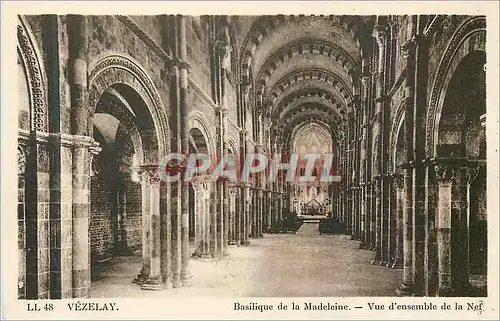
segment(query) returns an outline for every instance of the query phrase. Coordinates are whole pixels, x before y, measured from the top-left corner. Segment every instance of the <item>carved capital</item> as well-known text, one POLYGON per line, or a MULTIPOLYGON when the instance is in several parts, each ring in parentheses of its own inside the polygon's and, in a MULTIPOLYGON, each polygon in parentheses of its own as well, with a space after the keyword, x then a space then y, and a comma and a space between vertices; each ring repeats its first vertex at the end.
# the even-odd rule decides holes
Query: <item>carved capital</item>
POLYGON ((398 189, 402 189, 404 186, 404 176, 402 174, 396 173, 392 175, 393 182, 396 188, 398 189))
POLYGON ((221 114, 222 116, 226 115, 227 111, 228 113, 228 108, 225 107, 221 105, 218 105, 215 109, 215 110, 217 114, 221 114))
POLYGON ((400 49, 403 53, 404 57, 407 58, 411 52, 415 49, 415 42, 414 38, 412 38, 401 44, 400 49))
MULTIPOLYGON (((89 142, 85 140, 78 140, 78 137, 76 140, 75 146, 88 146, 89 152, 90 172, 90 176, 94 176, 95 174, 99 172, 97 164, 97 157, 102 150, 102 149, 99 145, 101 144, 93 139, 89 142)), ((61 138, 60 142, 63 143, 63 141, 61 138)))
POLYGON ((18 174, 22 174, 21 175, 25 173, 26 157, 26 148, 23 146, 18 146, 17 151, 17 168, 18 174))
POLYGON ((169 61, 168 62, 168 67, 170 71, 170 74, 175 73, 176 68, 177 69, 179 70, 181 69, 185 69, 189 72, 191 68, 190 64, 186 61, 181 60, 179 57, 175 57, 169 61))
POLYGON ((387 27, 384 25, 377 25, 374 29, 373 35, 376 40, 379 47, 380 48, 385 48, 386 42, 385 44, 387 33, 387 27))
POLYGON ((455 182, 456 179, 460 169, 459 167, 455 165, 445 164, 436 164, 435 163, 434 168, 436 175, 437 180, 441 183, 450 183, 455 182))
POLYGON ((466 168, 464 170, 465 179, 466 179, 468 183, 471 183, 475 181, 475 180, 478 176, 481 170, 481 166, 483 165, 477 164, 471 164, 466 168))
POLYGON ((364 74, 361 79, 362 85, 366 87, 369 86, 370 81, 372 76, 370 75, 372 74, 364 74))
POLYGON ((438 181, 442 183, 451 183, 468 184, 472 182, 477 178, 482 166, 485 166, 485 161, 481 160, 476 161, 472 160, 457 158, 444 158, 440 159, 436 159, 432 161, 438 181))
POLYGON ((153 184, 157 184, 160 183, 159 166, 154 164, 148 164, 146 165, 140 165, 138 168, 138 173, 141 174, 142 178, 153 184))

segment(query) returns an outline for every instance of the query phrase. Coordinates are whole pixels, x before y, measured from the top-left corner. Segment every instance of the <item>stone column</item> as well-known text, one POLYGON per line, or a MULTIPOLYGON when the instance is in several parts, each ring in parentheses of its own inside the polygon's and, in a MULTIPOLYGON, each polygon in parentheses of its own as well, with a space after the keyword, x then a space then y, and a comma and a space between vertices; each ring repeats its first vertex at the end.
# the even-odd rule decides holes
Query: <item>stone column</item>
POLYGON ((376 181, 372 181, 370 187, 370 201, 371 199, 369 206, 370 206, 371 218, 371 245, 370 250, 375 251, 376 251, 377 247, 377 224, 376 197, 376 192, 377 186, 376 181))
MULTIPOLYGON (((404 172, 404 183, 402 199, 403 206, 403 219, 404 223, 403 236, 403 250, 404 256, 403 261, 403 281, 400 287, 396 290, 396 294, 404 296, 413 295, 415 291, 414 281, 413 258, 413 243, 414 239, 413 234, 413 170, 412 166, 414 159, 413 149, 414 121, 415 75, 415 45, 413 40, 410 39, 401 46, 406 62, 405 112, 404 127, 404 142, 407 147, 406 150, 404 172)), ((414 16, 411 16, 409 21, 411 33, 415 34, 414 16)))
POLYGON ((391 175, 386 176, 386 185, 387 191, 386 195, 387 213, 388 211, 386 226, 387 235, 386 238, 386 256, 384 260, 386 263, 386 267, 392 267, 394 262, 395 252, 396 233, 397 215, 395 206, 396 204, 396 195, 394 186, 393 181, 394 177, 391 173, 391 175))
POLYGON ((361 232, 360 239, 361 237, 360 249, 366 249, 369 245, 369 217, 367 192, 368 172, 367 163, 369 162, 367 149, 368 141, 368 113, 369 99, 371 75, 370 72, 370 63, 368 57, 364 56, 362 62, 362 74, 361 82, 362 86, 361 99, 362 119, 361 124, 362 129, 361 136, 360 159, 360 184, 361 188, 360 211, 360 226, 361 232))
POLYGON ((403 205, 404 207, 403 199, 404 177, 400 174, 394 174, 393 181, 393 186, 395 190, 395 206, 394 219, 396 220, 395 239, 394 260, 393 258, 392 267, 394 269, 398 269, 403 268, 403 232, 404 228, 403 213, 403 205))
MULTIPOLYGON (((239 236, 237 242, 239 242, 239 245, 243 246, 247 245, 247 235, 246 237, 247 230, 247 226, 248 209, 247 205, 248 201, 248 196, 246 190, 248 182, 241 181, 239 187, 239 215, 238 234, 239 236)), ((246 154, 246 139, 247 133, 243 128, 240 132, 240 149, 241 161, 243 161, 246 154)), ((243 109, 245 102, 243 98, 241 102, 243 109)), ((246 89, 242 88, 242 91, 246 91, 246 89)), ((242 95, 244 97, 247 95, 242 95)))
POLYGON ((356 106, 358 110, 355 111, 354 122, 354 134, 352 143, 353 145, 353 151, 352 155, 353 165, 353 215, 353 236, 355 240, 360 240, 360 210, 359 206, 360 202, 360 182, 359 161, 360 155, 359 144, 360 142, 359 131, 361 115, 361 111, 359 110, 359 97, 356 100, 356 106))
POLYGON ((423 15, 417 16, 416 35, 412 38, 415 48, 415 85, 413 119, 413 149, 414 157, 413 161, 415 162, 413 180, 414 187, 413 194, 414 230, 414 261, 415 275, 414 277, 415 289, 418 295, 425 295, 428 291, 428 285, 426 278, 428 267, 428 263, 425 259, 429 254, 428 242, 429 236, 428 217, 425 215, 426 211, 426 167, 425 169, 426 122, 428 101, 427 99, 428 77, 428 46, 426 38, 423 33, 426 23, 427 16, 423 15))
POLYGON ((90 284, 90 258, 89 229, 90 203, 89 199, 90 157, 89 147, 93 140, 90 136, 92 125, 89 121, 89 113, 87 85, 87 41, 86 20, 85 16, 71 15, 68 22, 71 33, 71 39, 68 44, 69 50, 69 70, 72 119, 72 128, 76 142, 73 150, 72 165, 73 182, 72 187, 73 200, 72 231, 73 238, 72 271, 73 278, 72 283, 73 289, 72 297, 76 298, 88 296, 90 284))
POLYGON ((141 289, 150 290, 159 290, 163 289, 161 265, 161 241, 160 237, 161 229, 160 202, 160 179, 158 173, 158 165, 145 165, 140 168, 144 171, 143 176, 144 182, 148 187, 149 199, 145 200, 148 205, 149 213, 149 224, 144 226, 145 233, 149 235, 149 243, 147 247, 150 253, 146 253, 150 263, 150 272, 145 281, 141 285, 141 289))
MULTIPOLYGON (((79 238, 78 244, 74 246, 73 223, 85 229, 85 220, 79 219, 90 215, 90 182, 92 157, 101 150, 90 136, 87 100, 87 55, 86 20, 84 16, 76 15, 47 15, 40 20, 45 31, 43 35, 44 49, 47 71, 47 82, 49 114, 37 116, 39 112, 38 108, 33 109, 30 143, 26 141, 30 156, 26 188, 30 197, 27 214, 30 218, 25 230, 26 243, 30 248, 30 253, 36 246, 38 256, 33 263, 28 260, 30 279, 36 275, 38 280, 26 285, 30 298, 47 299, 71 298, 73 294, 73 258, 80 260, 82 269, 78 269, 77 286, 80 290, 80 296, 85 296, 90 283, 90 260, 85 261, 83 256, 73 257, 73 247, 81 254, 89 252, 90 242, 85 237, 79 238), (82 159, 80 153, 79 160, 83 167, 76 172, 79 181, 73 181, 73 149, 87 149, 87 159, 82 159), (73 184, 80 189, 76 206, 81 206, 77 220, 73 222, 73 184), (81 119, 82 124, 74 123, 81 119), (30 220, 37 217, 37 222, 30 220), (89 271, 87 276, 83 270, 89 271), (38 237, 35 241, 32 236, 38 237)), ((32 66, 34 53, 23 27, 18 25, 18 39, 27 63, 32 66)), ((44 92, 35 92, 38 101, 45 101, 44 92)), ((22 141, 28 138, 25 132, 19 132, 18 138, 22 141)), ((39 72, 34 62, 33 72, 39 72)), ((35 82, 39 80, 40 74, 37 73, 35 82)))
POLYGON ((242 205, 241 188, 239 184, 236 184, 234 188, 235 190, 235 242, 237 246, 241 246, 241 238, 242 232, 241 234, 242 226, 242 212, 243 210, 242 205))
MULTIPOLYGON (((49 114, 37 117, 38 107, 32 110, 32 144, 28 143, 30 152, 37 156, 30 163, 28 172, 36 168, 36 174, 29 173, 27 187, 32 195, 36 193, 36 198, 29 201, 35 203, 35 213, 39 210, 37 226, 27 226, 26 232, 31 234, 26 240, 30 247, 38 246, 38 257, 35 263, 28 262, 31 271, 37 268, 38 282, 29 282, 28 287, 38 286, 38 298, 63 299, 73 297, 73 248, 81 254, 89 252, 90 242, 82 236, 74 248, 73 223, 85 229, 85 220, 79 218, 90 217, 90 165, 93 156, 101 150, 91 137, 88 115, 87 68, 87 56, 86 17, 79 15, 47 15, 40 20, 45 31, 42 37, 47 70, 47 82, 49 114), (71 152, 75 149, 87 149, 87 159, 83 159, 80 153, 79 160, 83 167, 75 173, 80 181, 73 181, 73 156, 71 152), (75 192, 80 197, 75 206, 81 205, 79 217, 73 222, 73 184, 81 190, 75 192), (31 240, 32 235, 38 236, 38 240, 31 240), (80 119, 82 124, 76 124, 80 119)), ((74 259, 81 260, 82 269, 78 269, 77 289, 83 297, 90 285, 90 265, 90 261, 81 256, 74 259), (83 270, 89 271, 87 276, 83 270)), ((18 39, 28 65, 34 65, 32 72, 39 72, 33 59, 34 53, 23 27, 18 26, 18 39)), ((34 92, 37 101, 45 101, 44 92, 34 92)), ((40 73, 34 75, 36 82, 40 80, 40 73)), ((25 133, 20 133, 19 138, 24 139, 25 133)), ((34 216, 30 207, 29 216, 34 216)))
POLYGON ((18 285, 18 299, 26 299, 26 224, 26 184, 25 180, 26 168, 26 159, 28 152, 26 148, 26 136, 21 134, 18 136, 17 159, 17 176, 18 180, 17 184, 17 200, 18 236, 18 252, 19 260, 18 285))
POLYGON ((469 277, 469 224, 470 208, 469 191, 471 179, 477 174, 478 167, 470 167, 464 162, 462 164, 454 159, 437 160, 435 170, 439 185, 437 223, 438 261, 438 291, 439 296, 467 296, 470 290, 469 277))
POLYGON ((386 219, 387 213, 384 213, 384 196, 385 188, 383 180, 386 154, 384 141, 385 133, 386 104, 385 89, 386 36, 386 25, 376 25, 374 32, 374 36, 378 46, 378 62, 376 82, 375 114, 374 117, 375 121, 373 127, 375 142, 374 148, 376 148, 375 155, 378 156, 374 165, 374 171, 376 180, 375 184, 376 212, 375 210, 376 220, 376 238, 375 242, 376 252, 375 258, 372 263, 379 264, 383 264, 384 256, 383 250, 384 244, 384 233, 383 224, 386 219))
MULTIPOLYGON (((227 256, 228 234, 228 214, 229 216, 228 199, 229 193, 228 186, 228 182, 227 178, 222 178, 217 181, 218 203, 218 216, 217 220, 218 228, 218 252, 222 255, 227 256)), ((226 157, 227 145, 226 129, 227 130, 226 108, 222 106, 218 106, 216 110, 217 118, 217 154, 221 160, 226 157)))
POLYGON ((141 269, 136 277, 132 282, 140 285, 146 281, 151 272, 151 253, 150 248, 151 244, 150 233, 150 217, 151 209, 150 211, 151 203, 151 183, 149 178, 149 174, 145 171, 141 171, 140 176, 141 174, 142 201, 141 200, 142 208, 142 243, 141 247, 142 251, 142 264, 141 269))
POLYGON ((356 240, 356 227, 357 223, 356 210, 356 188, 354 185, 354 181, 350 189, 350 194, 351 194, 349 207, 350 215, 351 236, 351 240, 356 240))
POLYGON ((426 188, 425 181, 425 168, 421 162, 416 162, 413 171, 413 204, 412 208, 413 212, 413 247, 413 261, 415 292, 419 295, 424 295, 425 289, 426 288, 424 275, 426 262, 424 261, 427 251, 427 219, 425 215, 425 192, 426 188))
POLYGON ((366 249, 366 247, 368 243, 368 237, 366 219, 366 215, 367 211, 366 206, 366 184, 364 181, 360 183, 360 236, 360 240, 359 249, 366 249))
POLYGON ((202 228, 202 242, 201 253, 200 257, 205 259, 210 257, 211 247, 211 224, 212 206, 212 202, 209 196, 210 194, 209 188, 208 184, 205 182, 201 184, 200 188, 203 194, 201 208, 202 206, 201 214, 202 220, 201 218, 202 228))
POLYGON ((375 237, 374 241, 375 245, 375 258, 371 262, 371 264, 375 264, 377 265, 381 264, 382 260, 382 212, 381 214, 382 206, 382 195, 381 184, 382 186, 381 180, 382 182, 381 176, 376 176, 373 184, 375 188, 374 198, 375 208, 375 237))
POLYGON ((245 246, 250 244, 249 238, 249 234, 250 220, 249 222, 250 216, 250 204, 251 200, 250 195, 250 191, 251 185, 248 183, 241 183, 242 187, 243 199, 244 210, 242 223, 242 245, 246 245, 245 246))
POLYGON ((172 228, 171 232, 172 248, 172 284, 175 289, 181 286, 182 257, 182 249, 181 226, 181 196, 182 190, 180 181, 171 183, 171 224, 172 228))
MULTIPOLYGON (((49 221, 47 214, 49 211, 49 186, 50 172, 48 150, 46 143, 36 137, 42 133, 32 132, 31 136, 26 143, 27 154, 26 159, 25 211, 26 215, 25 220, 26 263, 26 299, 49 299, 50 265, 49 221)), ((78 241, 75 237, 71 242, 78 241)))
POLYGON ((210 211, 209 209, 210 217, 210 227, 209 231, 210 241, 210 254, 212 258, 218 258, 220 253, 219 250, 220 247, 218 243, 220 242, 220 226, 218 223, 218 219, 221 201, 217 183, 213 183, 213 188, 216 190, 211 193, 210 202, 210 211))
POLYGON ((236 220, 236 204, 237 198, 236 200, 237 188, 239 188, 235 185, 231 185, 229 188, 229 197, 230 203, 229 207, 228 240, 228 245, 236 245, 236 225, 237 227, 236 220))
MULTIPOLYGON (((72 298, 72 266, 71 262, 73 246, 72 239, 72 218, 71 205, 73 192, 71 187, 72 183, 72 161, 71 148, 75 145, 87 149, 89 156, 88 164, 82 164, 83 170, 88 169, 88 178, 92 174, 90 170, 90 164, 92 160, 92 156, 100 151, 96 142, 94 147, 91 140, 88 136, 83 140, 76 139, 72 141, 71 136, 64 134, 49 134, 45 147, 38 141, 39 148, 47 148, 47 154, 37 154, 37 162, 44 162, 44 158, 52 160, 43 166, 50 166, 48 180, 44 180, 45 173, 38 173, 37 185, 28 187, 37 189, 37 207, 43 209, 38 215, 42 214, 38 222, 39 257, 38 266, 43 267, 49 267, 49 271, 45 271, 45 268, 39 268, 39 282, 47 275, 49 289, 39 283, 39 296, 40 298, 48 294, 44 291, 49 290, 48 299, 72 298), (50 275, 45 273, 50 271, 50 275)), ((86 193, 90 197, 90 192, 87 188, 86 193)), ((33 184, 30 176, 29 185, 33 184)), ((78 244, 80 248, 86 244, 78 244)), ((43 137, 38 133, 39 140, 43 137)))
MULTIPOLYGON (((195 179, 191 179, 190 183, 192 187, 193 191, 193 197, 194 215, 194 219, 190 219, 190 225, 194 220, 194 251, 192 255, 194 257, 200 257, 201 255, 203 243, 202 232, 203 225, 201 212, 202 210, 203 198, 202 196, 203 192, 201 187, 201 183, 195 179)), ((190 209, 191 213, 193 210, 190 209)))
POLYGON ((278 215, 280 224, 282 227, 283 221, 283 213, 284 197, 284 193, 280 191, 278 195, 278 215))
POLYGON ((281 227, 278 220, 278 195, 276 189, 276 184, 274 183, 273 189, 271 193, 272 203, 272 221, 273 229, 279 231, 281 227))
POLYGON ((160 242, 161 272, 164 288, 172 288, 172 237, 171 233, 172 229, 171 213, 171 209, 170 205, 171 203, 170 184, 161 183, 159 199, 160 205, 160 242))
POLYGON ((251 188, 251 197, 252 201, 251 208, 251 221, 250 226, 251 228, 250 237, 255 238, 257 237, 257 226, 258 206, 258 188, 255 186, 251 188))
MULTIPOLYGON (((171 126, 172 135, 171 140, 171 153, 182 153, 181 128, 183 125, 180 121, 181 114, 180 81, 180 49, 178 37, 180 36, 178 18, 169 14, 167 18, 168 25, 165 32, 168 32, 167 42, 165 46, 170 48, 172 53, 173 59, 168 63, 169 83, 169 100, 170 104, 169 122, 171 126)), ((170 183, 170 199, 169 210, 171 214, 170 232, 171 236, 171 250, 172 260, 171 264, 172 286, 176 288, 181 286, 182 254, 181 220, 182 190, 181 180, 170 183)), ((172 174, 179 173, 181 166, 176 163, 168 168, 172 174)))
POLYGON ((404 223, 403 236, 403 251, 404 255, 403 260, 403 283, 397 290, 397 294, 403 296, 411 296, 414 292, 414 285, 413 280, 414 276, 413 263, 413 220, 412 183, 412 168, 407 165, 404 171, 404 183, 402 199, 403 207, 403 219, 404 223))
POLYGON ((391 218, 390 201, 391 203, 390 187, 390 183, 391 177, 387 175, 382 176, 381 185, 382 198, 381 203, 382 223, 381 221, 382 227, 381 256, 381 265, 389 267, 392 263, 391 250, 391 231, 390 226, 391 218))
POLYGON ((89 293, 90 283, 90 242, 88 234, 89 230, 90 204, 89 200, 90 158, 90 152, 87 143, 79 144, 73 148, 73 226, 72 230, 73 238, 73 298, 87 297, 89 293))
POLYGON ((458 168, 454 168, 450 166, 443 165, 441 166, 436 166, 435 169, 439 183, 438 201, 437 224, 438 259, 438 294, 441 296, 450 296, 453 294, 452 271, 452 264, 451 260, 452 254, 452 244, 451 240, 452 234, 452 210, 451 206, 452 200, 452 186, 459 182, 453 182, 456 178, 458 168))
MULTIPOLYGON (((178 44, 179 64, 179 116, 180 130, 181 150, 184 155, 189 155, 189 139, 187 119, 187 115, 189 111, 189 107, 186 102, 188 91, 188 66, 187 59, 186 20, 184 16, 178 14, 177 19, 178 44)), ((189 246, 189 182, 182 178, 181 187, 181 210, 180 214, 181 246, 181 282, 184 286, 189 285, 192 277, 189 271, 189 258, 190 260, 189 246)))
POLYGON ((267 189, 269 190, 266 190, 266 206, 267 226, 267 231, 268 233, 272 231, 273 231, 272 220, 272 197, 271 190, 267 189))
POLYGON ((438 277, 438 246, 437 237, 438 231, 437 222, 438 200, 439 189, 434 169, 432 162, 428 161, 425 165, 425 176, 426 174, 425 183, 426 187, 425 189, 426 193, 425 197, 426 201, 425 208, 425 216, 427 217, 428 227, 427 254, 425 259, 426 267, 424 276, 425 278, 425 287, 424 296, 437 296, 439 284, 438 277))
POLYGON ((258 223, 258 229, 257 233, 259 238, 263 237, 263 192, 262 188, 259 188, 258 193, 258 209, 259 213, 258 218, 259 218, 258 223))
POLYGON ((365 193, 364 197, 365 201, 364 207, 365 215, 365 248, 366 250, 370 250, 372 246, 372 224, 371 219, 372 221, 371 202, 371 183, 367 180, 364 187, 365 193))

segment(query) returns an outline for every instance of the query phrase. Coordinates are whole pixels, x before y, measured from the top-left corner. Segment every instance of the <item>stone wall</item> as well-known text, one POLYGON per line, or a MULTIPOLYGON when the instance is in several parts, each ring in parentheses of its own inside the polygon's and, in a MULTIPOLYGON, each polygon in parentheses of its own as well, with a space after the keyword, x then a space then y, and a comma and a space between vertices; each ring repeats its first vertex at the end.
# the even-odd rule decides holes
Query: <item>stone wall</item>
POLYGON ((95 175, 91 179, 91 187, 90 189, 91 197, 90 201, 91 205, 90 221, 89 225, 90 233, 91 255, 94 260, 99 260, 108 257, 114 246, 114 232, 112 229, 112 199, 104 181, 103 177, 95 175))
POLYGON ((131 251, 140 251, 142 247, 142 193, 141 184, 137 182, 134 182, 129 179, 125 181, 126 191, 126 201, 125 205, 126 217, 126 227, 127 245, 131 251))
MULTIPOLYGON (((149 46, 135 33, 130 30, 136 26, 119 20, 114 16, 88 16, 88 29, 89 53, 88 58, 90 71, 92 64, 110 54, 121 54, 130 57, 138 62, 144 69, 147 74, 152 80, 157 89, 164 106, 165 106, 167 115, 169 114, 168 107, 168 95, 169 91, 167 82, 165 76, 167 72, 165 66, 165 61, 149 46)), ((158 23, 157 19, 145 18, 140 19, 142 31, 149 35, 148 30, 153 29, 158 23), (148 21, 150 25, 146 24, 148 21)), ((133 19, 139 19, 137 16, 133 19)))
POLYGON ((195 80, 195 81, 205 93, 211 95, 211 65, 210 56, 211 50, 210 45, 208 26, 205 20, 199 17, 190 17, 186 19, 186 37, 189 44, 187 47, 187 52, 188 60, 190 63, 190 77, 195 80))

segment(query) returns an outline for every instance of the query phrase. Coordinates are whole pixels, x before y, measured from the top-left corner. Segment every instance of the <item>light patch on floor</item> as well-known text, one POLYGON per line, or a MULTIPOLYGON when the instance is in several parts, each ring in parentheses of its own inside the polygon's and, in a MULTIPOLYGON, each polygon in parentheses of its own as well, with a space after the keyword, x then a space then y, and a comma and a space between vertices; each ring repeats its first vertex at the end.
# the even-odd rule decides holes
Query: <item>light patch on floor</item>
POLYGON ((297 235, 289 234, 277 234, 265 235, 263 239, 252 239, 249 247, 229 247, 229 258, 217 261, 193 259, 189 262, 193 278, 190 287, 152 291, 141 290, 139 286, 132 284, 133 277, 139 272, 141 263, 140 257, 129 257, 115 258, 113 262, 101 272, 98 279, 92 282, 91 297, 139 297, 144 298, 177 296, 276 297, 310 297, 321 296, 338 297, 361 296, 395 296, 394 291, 402 280, 402 271, 369 264, 375 252, 358 249, 358 242, 350 240, 350 236, 332 235, 317 235, 317 227, 308 224, 302 226, 297 235))

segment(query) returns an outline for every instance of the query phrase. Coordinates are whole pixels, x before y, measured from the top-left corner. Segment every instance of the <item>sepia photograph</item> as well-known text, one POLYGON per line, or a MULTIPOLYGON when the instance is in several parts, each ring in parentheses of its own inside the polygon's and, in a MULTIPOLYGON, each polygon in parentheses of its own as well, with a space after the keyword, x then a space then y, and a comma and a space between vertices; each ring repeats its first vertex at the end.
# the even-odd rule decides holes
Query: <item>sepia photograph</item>
MULTIPOLYGON (((115 311, 126 309, 119 299, 181 299, 230 298, 232 303, 223 309, 264 313, 287 308, 258 298, 311 298, 289 302, 288 310, 315 311, 397 310, 420 311, 448 309, 431 300, 403 301, 410 297, 475 299, 462 308, 482 312, 490 290, 492 273, 497 277, 498 248, 492 247, 491 236, 499 234, 489 202, 499 202, 488 187, 498 183, 498 175, 491 176, 490 166, 498 167, 498 141, 487 138, 489 120, 498 128, 497 113, 487 115, 487 68, 499 68, 487 53, 488 37, 488 15, 474 14, 411 13, 315 14, 269 14, 261 7, 261 14, 181 14, 165 10, 143 15, 128 9, 128 15, 68 13, 15 14, 16 82, 12 81, 17 98, 8 108, 17 108, 17 133, 7 132, 17 144, 17 178, 1 185, 17 194, 17 225, 1 225, 17 236, 17 251, 8 254, 17 286, 17 298, 31 312, 50 308, 39 303, 66 300, 63 308, 69 311, 115 311), (363 297, 393 297, 380 308, 363 297), (360 298, 346 303, 339 298, 360 298)), ((3 215, 14 216, 14 206, 3 215)), ((452 300, 453 310, 462 310, 452 300)))

